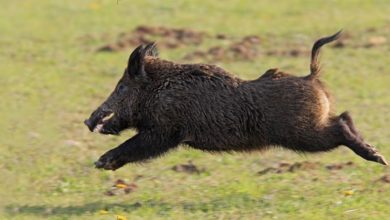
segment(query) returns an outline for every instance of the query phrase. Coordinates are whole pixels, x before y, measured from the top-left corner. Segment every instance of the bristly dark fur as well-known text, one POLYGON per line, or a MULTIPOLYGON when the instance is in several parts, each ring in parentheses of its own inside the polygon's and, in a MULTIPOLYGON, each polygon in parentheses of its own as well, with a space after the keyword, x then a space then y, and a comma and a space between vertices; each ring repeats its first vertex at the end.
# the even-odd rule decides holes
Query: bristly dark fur
POLYGON ((270 146, 279 146, 301 152, 320 152, 332 150, 340 145, 345 145, 365 159, 386 164, 385 159, 373 147, 366 143, 355 127, 349 113, 344 113, 338 116, 331 111, 332 104, 329 100, 329 94, 318 78, 318 54, 321 46, 338 38, 340 33, 320 39, 313 45, 311 68, 311 75, 304 77, 298 77, 272 68, 256 80, 241 80, 217 66, 204 64, 178 64, 157 58, 156 44, 142 45, 135 49, 131 55, 125 73, 112 93, 102 105, 85 122, 91 131, 97 131, 104 134, 119 134, 123 129, 134 128, 139 132, 118 147, 106 152, 96 163, 96 167, 113 170, 117 169, 128 163, 143 161, 162 155, 180 144, 186 144, 190 147, 212 152, 231 151, 246 151, 266 149, 270 146))

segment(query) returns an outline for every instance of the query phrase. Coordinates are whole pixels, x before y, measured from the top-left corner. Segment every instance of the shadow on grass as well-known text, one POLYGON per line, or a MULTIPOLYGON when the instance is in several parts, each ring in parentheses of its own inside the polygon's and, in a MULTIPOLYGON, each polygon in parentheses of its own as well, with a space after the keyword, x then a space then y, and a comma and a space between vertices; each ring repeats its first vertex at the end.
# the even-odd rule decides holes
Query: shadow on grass
POLYGON ((127 204, 113 203, 108 204, 101 202, 94 202, 92 203, 88 203, 83 205, 73 206, 74 205, 66 206, 62 206, 40 205, 22 205, 22 206, 15 204, 9 205, 5 207, 5 211, 10 215, 21 214, 25 214, 42 216, 59 215, 74 215, 93 214, 98 212, 101 210, 109 210, 118 209, 130 212, 133 211, 142 206, 140 203, 127 204))
POLYGON ((187 212, 209 212, 222 211, 233 207, 241 209, 265 208, 270 206, 270 203, 262 198, 256 198, 245 193, 239 193, 237 194, 228 195, 215 198, 209 201, 189 202, 181 202, 173 203, 151 200, 142 201, 130 204, 120 203, 112 203, 96 202, 75 206, 64 206, 40 205, 24 205, 12 204, 5 207, 6 213, 10 215, 24 214, 42 216, 61 215, 65 216, 76 215, 93 214, 97 213, 101 210, 106 210, 114 212, 119 210, 122 212, 130 213, 141 208, 151 208, 160 215, 168 214, 172 209, 181 209, 187 212))

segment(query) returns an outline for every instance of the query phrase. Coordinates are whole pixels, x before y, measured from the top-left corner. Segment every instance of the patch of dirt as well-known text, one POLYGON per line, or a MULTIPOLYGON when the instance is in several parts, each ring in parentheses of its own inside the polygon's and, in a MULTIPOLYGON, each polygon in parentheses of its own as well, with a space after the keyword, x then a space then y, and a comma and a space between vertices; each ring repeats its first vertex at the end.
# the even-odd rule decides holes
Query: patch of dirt
MULTIPOLYGON (((292 164, 283 162, 279 163, 276 167, 269 167, 265 169, 258 172, 258 175, 263 175, 269 173, 278 173, 295 172, 301 170, 310 170, 317 169, 325 167, 328 170, 332 170, 330 171, 337 170, 341 170, 345 168, 354 166, 355 164, 351 161, 350 161, 343 163, 339 163, 331 164, 323 166, 321 163, 317 162, 304 161, 302 162, 297 162, 292 164)), ((390 180, 390 174, 389 176, 389 182, 390 180)))
POLYGON ((370 37, 369 37, 366 44, 365 43, 365 47, 369 48, 379 46, 381 46, 387 43, 387 38, 383 36, 372 36, 370 37))
MULTIPOLYGON (((231 42, 228 46, 224 47, 220 46, 215 46, 205 50, 197 50, 188 54, 182 58, 185 60, 199 59, 215 61, 228 60, 253 60, 257 58, 262 55, 271 56, 289 56, 291 57, 306 56, 310 55, 311 51, 305 47, 296 47, 292 49, 278 49, 265 51, 260 48, 261 38, 258 36, 252 35, 250 36, 246 36, 239 40, 231 42)), ((228 39, 225 37, 221 39, 228 39)))
POLYGON ((205 32, 196 31, 186 28, 172 28, 157 26, 158 27, 146 26, 138 26, 136 29, 129 33, 123 33, 119 34, 116 41, 112 43, 103 46, 98 49, 98 51, 109 51, 113 52, 116 51, 125 50, 141 44, 145 44, 153 42, 158 40, 158 46, 165 48, 177 48, 184 45, 198 45, 202 43, 205 36, 207 36, 205 32))
POLYGON ((365 31, 369 33, 372 33, 377 31, 377 28, 373 27, 370 27, 365 30, 365 31))
MULTIPOLYGON (((240 40, 231 42, 227 47, 217 46, 212 47, 204 51, 200 50, 195 51, 186 55, 183 59, 188 60, 197 59, 201 58, 202 59, 217 61, 224 60, 252 60, 258 57, 260 53, 259 47, 261 40, 259 36, 252 35, 244 37, 240 40)), ((218 39, 226 39, 229 38, 225 35, 218 34, 216 37, 218 39)))
POLYGON ((304 162, 296 162, 292 164, 283 162, 278 164, 276 167, 270 167, 258 172, 257 174, 260 175, 264 175, 271 172, 272 173, 278 173, 278 174, 282 173, 291 172, 296 172, 299 170, 311 170, 316 169, 322 165, 318 162, 302 161, 304 162))
POLYGON ((188 161, 188 163, 186 164, 181 164, 173 166, 172 169, 173 170, 177 172, 181 172, 191 174, 200 174, 201 172, 205 172, 205 170, 204 168, 200 169, 195 165, 191 162, 193 161, 188 161))
POLYGON ((109 196, 113 196, 121 194, 128 194, 135 191, 138 187, 135 183, 127 183, 123 180, 121 179, 117 179, 112 187, 104 193, 104 195, 109 196))
POLYGON ((351 161, 349 161, 345 163, 339 163, 326 165, 325 168, 329 170, 339 170, 344 169, 344 168, 353 166, 355 164, 351 161))
POLYGON ((347 46, 351 46, 353 37, 349 32, 343 32, 339 39, 334 43, 333 43, 332 47, 337 48, 343 48, 347 46))
POLYGON ((266 52, 266 55, 271 56, 288 56, 293 57, 306 56, 310 55, 311 51, 308 48, 304 47, 298 47, 293 49, 289 49, 271 50, 266 52))
POLYGON ((210 61, 233 60, 253 60, 262 55, 271 56, 289 56, 293 57, 310 55, 310 51, 306 48, 302 47, 291 49, 279 49, 266 51, 262 51, 260 47, 261 39, 259 36, 251 35, 238 39, 224 34, 219 33, 213 36, 204 32, 194 30, 187 28, 171 28, 159 26, 139 26, 132 31, 120 33, 115 42, 107 44, 97 49, 97 51, 101 51, 112 52, 131 49, 141 44, 145 44, 157 41, 158 47, 163 48, 173 49, 184 46, 193 45, 201 45, 205 38, 213 39, 218 41, 223 41, 225 46, 219 44, 203 50, 196 50, 187 54, 182 58, 185 60, 192 60, 197 59, 210 61))
MULTIPOLYGON (((218 42, 214 46, 204 49, 198 49, 187 54, 182 58, 185 60, 216 61, 229 60, 227 61, 253 60, 262 55, 267 56, 286 56, 291 57, 310 56, 311 48, 303 46, 281 45, 275 49, 266 50, 261 48, 260 44, 262 40, 259 36, 251 35, 238 39, 228 35, 220 33, 215 35, 211 35, 205 32, 193 30, 189 28, 172 28, 161 26, 138 26, 133 31, 120 33, 117 37, 116 41, 100 47, 97 51, 105 51, 112 52, 131 49, 141 44, 151 43, 156 41, 159 48, 175 49, 176 48, 192 45, 200 46, 206 38, 218 42)), ((377 33, 375 29, 368 29, 363 36, 369 36, 364 38, 359 35, 353 35, 348 32, 343 32, 341 38, 333 44, 333 48, 343 48, 347 47, 358 48, 362 47, 367 48, 382 46, 388 43, 388 39, 383 34, 377 33)))
POLYGON ((381 177, 377 180, 375 182, 390 183, 390 174, 387 174, 381 177))
POLYGON ((69 139, 70 140, 66 140, 65 143, 65 145, 69 147, 78 147, 82 146, 82 143, 78 141, 69 139))
POLYGON ((377 29, 370 28, 365 31, 367 32, 362 35, 353 35, 348 32, 344 32, 341 36, 339 40, 336 41, 333 45, 334 48, 343 48, 347 47, 356 48, 370 48, 375 47, 382 46, 388 43, 388 39, 384 36, 379 33, 376 33, 377 29))

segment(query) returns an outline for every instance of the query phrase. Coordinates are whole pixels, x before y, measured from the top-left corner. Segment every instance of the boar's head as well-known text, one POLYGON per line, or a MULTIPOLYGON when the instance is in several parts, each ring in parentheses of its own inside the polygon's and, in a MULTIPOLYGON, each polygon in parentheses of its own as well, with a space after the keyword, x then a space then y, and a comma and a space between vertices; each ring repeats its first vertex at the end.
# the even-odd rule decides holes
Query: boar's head
POLYGON ((122 131, 133 126, 135 122, 137 105, 142 98, 141 91, 148 79, 148 77, 144 69, 145 56, 157 56, 157 51, 154 43, 146 45, 142 45, 136 48, 131 54, 126 68, 122 77, 117 84, 114 90, 110 95, 91 115, 88 119, 84 121, 85 125, 89 128, 90 131, 98 132, 104 134, 118 134, 122 131))

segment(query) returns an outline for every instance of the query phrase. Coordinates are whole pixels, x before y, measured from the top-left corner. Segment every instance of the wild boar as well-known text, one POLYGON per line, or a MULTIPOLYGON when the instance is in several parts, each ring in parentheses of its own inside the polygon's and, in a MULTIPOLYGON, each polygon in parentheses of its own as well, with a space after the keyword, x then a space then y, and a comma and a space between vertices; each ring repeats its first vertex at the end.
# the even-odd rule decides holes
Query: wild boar
POLYGON ((349 113, 335 114, 329 93, 319 78, 321 74, 318 59, 321 46, 338 39, 341 32, 319 39, 314 43, 311 54, 310 72, 307 76, 299 77, 272 68, 256 80, 243 80, 214 65, 200 64, 179 64, 158 58, 156 44, 141 45, 132 52, 123 75, 111 95, 92 114, 85 122, 89 129, 104 134, 118 134, 125 129, 136 128, 137 134, 115 148, 105 153, 95 164, 97 168, 116 170, 127 163, 140 162, 160 156, 182 144, 198 149, 211 152, 234 151, 251 151, 278 146, 300 152, 318 152, 329 151, 341 145, 346 146, 365 159, 387 165, 386 161, 378 151, 364 140, 356 128, 349 113))

